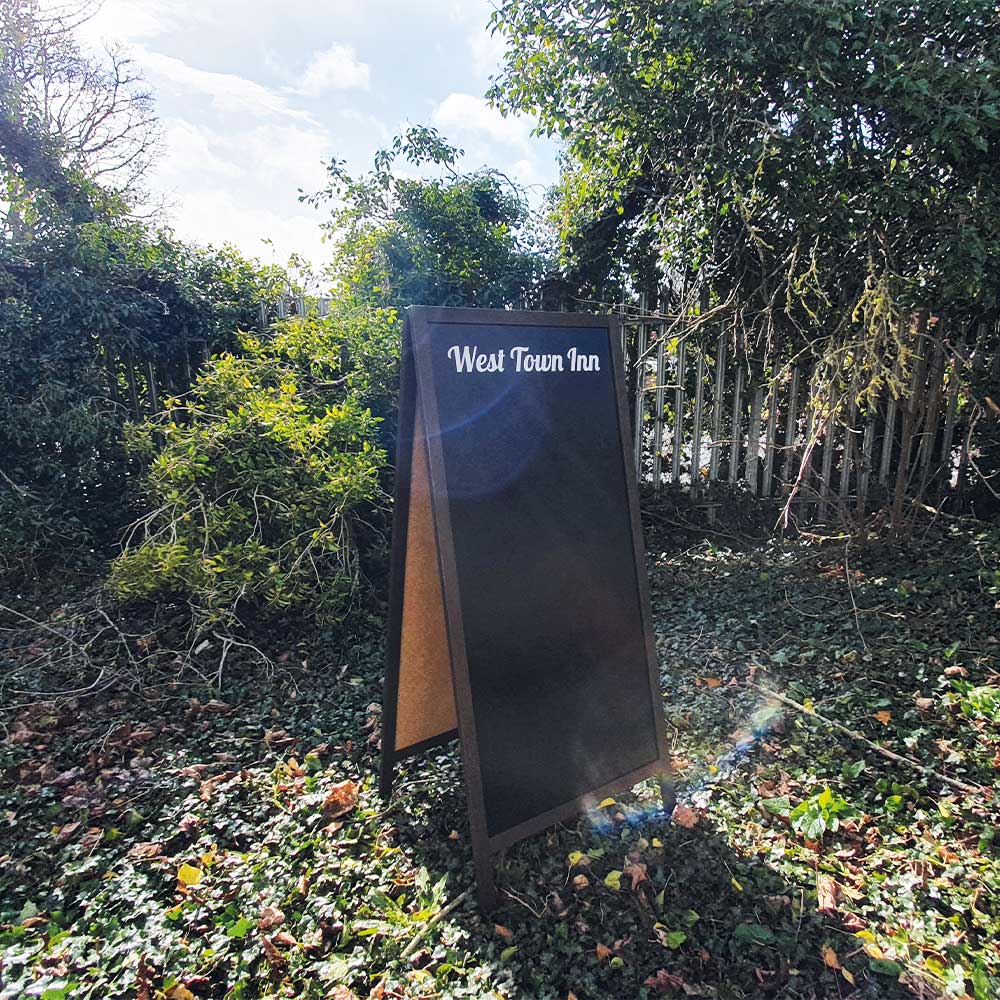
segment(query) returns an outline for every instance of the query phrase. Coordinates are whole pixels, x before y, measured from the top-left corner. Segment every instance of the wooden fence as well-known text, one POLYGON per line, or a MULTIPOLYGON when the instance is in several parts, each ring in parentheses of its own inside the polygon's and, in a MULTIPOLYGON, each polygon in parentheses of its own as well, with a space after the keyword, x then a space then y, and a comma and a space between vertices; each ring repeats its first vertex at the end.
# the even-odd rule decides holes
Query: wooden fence
MULTIPOLYGON (((793 498, 790 508, 798 520, 818 522, 861 517, 865 512, 915 497, 929 503, 960 504, 973 458, 972 424, 961 387, 975 365, 983 366, 983 327, 974 331, 948 330, 945 321, 934 318, 914 321, 910 383, 898 398, 886 389, 876 403, 861 409, 851 400, 818 398, 815 373, 808 361, 788 365, 773 358, 750 358, 736 348, 732 331, 687 332, 676 317, 642 316, 623 319, 624 354, 628 361, 636 464, 640 484, 658 492, 669 486, 685 491, 693 502, 710 504, 727 486, 779 505, 793 498)), ((988 365, 993 381, 1000 375, 1000 357, 995 353, 988 365)))
MULTIPOLYGON (((138 347, 122 351, 101 347, 101 357, 107 371, 110 394, 115 405, 125 408, 131 419, 139 420, 160 412, 164 399, 184 393, 192 386, 199 370, 211 354, 212 346, 207 340, 190 338, 174 342, 169 353, 145 351, 138 347)), ((329 313, 331 299, 299 295, 282 297, 272 302, 261 302, 259 308, 261 330, 265 331, 276 320, 312 312, 322 317, 329 313)))

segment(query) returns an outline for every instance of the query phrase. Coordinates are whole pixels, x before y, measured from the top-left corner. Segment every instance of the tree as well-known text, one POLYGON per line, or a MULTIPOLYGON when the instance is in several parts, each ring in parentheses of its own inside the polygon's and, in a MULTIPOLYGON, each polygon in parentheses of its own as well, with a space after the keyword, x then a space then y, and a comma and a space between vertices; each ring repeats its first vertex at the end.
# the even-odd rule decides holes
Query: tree
POLYGON ((133 202, 142 194, 142 179, 157 148, 159 130, 152 96, 135 64, 118 47, 107 48, 101 57, 83 52, 74 34, 93 14, 97 7, 89 0, 47 10, 35 0, 0 0, 0 140, 11 155, 20 144, 19 155, 14 157, 25 172, 6 172, 7 200, 13 204, 10 223, 19 226, 18 197, 25 195, 23 181, 36 188, 51 186, 53 160, 133 202), (33 136, 34 143, 24 145, 27 137, 33 136))
POLYGON ((669 288, 673 307, 708 301, 713 319, 731 319, 748 351, 758 346, 807 347, 825 360, 826 386, 836 384, 841 399, 871 397, 887 384, 898 393, 903 383, 893 361, 909 364, 913 338, 901 337, 901 318, 918 308, 951 313, 957 327, 995 316, 1000 276, 1000 22, 995 3, 977 0, 901 4, 887 0, 675 0, 669 5, 623 0, 505 0, 494 19, 508 43, 507 61, 492 96, 506 107, 538 114, 543 129, 569 142, 557 211, 564 269, 591 283, 623 271, 652 273, 669 288))
POLYGON ((376 155, 371 172, 352 177, 339 160, 330 163, 328 187, 308 199, 315 204, 331 202, 336 206, 326 227, 338 248, 333 277, 344 290, 374 304, 403 308, 411 304, 462 305, 498 308, 532 301, 537 294, 542 267, 525 193, 498 171, 486 168, 465 174, 456 169, 463 152, 447 143, 433 128, 413 127, 376 155), (402 161, 413 167, 439 170, 443 176, 417 179, 400 175, 398 168, 402 161))

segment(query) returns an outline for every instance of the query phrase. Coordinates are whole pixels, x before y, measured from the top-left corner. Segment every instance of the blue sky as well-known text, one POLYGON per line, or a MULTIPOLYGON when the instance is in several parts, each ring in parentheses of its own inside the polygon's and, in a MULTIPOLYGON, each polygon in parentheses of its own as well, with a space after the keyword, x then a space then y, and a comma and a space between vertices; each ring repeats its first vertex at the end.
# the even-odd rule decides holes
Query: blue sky
POLYGON ((320 242, 320 213, 297 200, 298 188, 311 192, 324 185, 323 161, 336 156, 357 172, 368 167, 373 153, 407 123, 431 124, 465 150, 468 169, 487 163, 539 191, 556 179, 556 144, 530 135, 532 121, 501 117, 482 97, 499 62, 501 47, 488 31, 490 0, 335 0, 271 3, 257 0, 108 0, 85 29, 87 43, 124 42, 155 92, 164 132, 164 149, 149 186, 167 200, 168 218, 179 236, 205 243, 231 242, 247 254, 282 263, 293 250, 322 265, 330 250, 320 242))

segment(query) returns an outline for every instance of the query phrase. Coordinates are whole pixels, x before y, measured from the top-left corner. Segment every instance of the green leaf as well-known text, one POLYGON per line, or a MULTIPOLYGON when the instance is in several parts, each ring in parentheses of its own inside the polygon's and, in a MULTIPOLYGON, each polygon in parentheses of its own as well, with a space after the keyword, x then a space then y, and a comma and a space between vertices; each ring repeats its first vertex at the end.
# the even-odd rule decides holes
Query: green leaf
POLYGON ((774 815, 786 817, 790 814, 791 804, 788 796, 780 796, 761 800, 761 806, 768 812, 774 815))
POLYGON ((618 870, 613 870, 607 874, 604 880, 604 884, 610 888, 618 891, 621 887, 622 871, 618 870))
POLYGON ((733 937, 737 943, 754 946, 768 946, 774 944, 776 939, 772 930, 764 925, 752 923, 743 923, 736 928, 733 937))
POLYGON ((903 967, 898 963, 892 960, 871 958, 869 960, 869 966, 872 971, 880 975, 890 976, 896 978, 902 973, 903 967))

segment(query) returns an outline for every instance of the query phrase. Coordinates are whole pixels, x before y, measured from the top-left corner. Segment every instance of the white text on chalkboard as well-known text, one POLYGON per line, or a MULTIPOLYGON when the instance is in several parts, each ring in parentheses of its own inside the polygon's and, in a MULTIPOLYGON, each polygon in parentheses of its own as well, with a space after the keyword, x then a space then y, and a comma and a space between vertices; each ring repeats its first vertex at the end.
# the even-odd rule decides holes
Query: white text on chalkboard
MULTIPOLYGON (((513 371, 537 373, 570 372, 597 372, 601 371, 599 355, 585 354, 572 347, 563 354, 553 353, 532 353, 527 346, 516 346, 509 349, 509 360, 513 371)), ((452 345, 446 355, 454 362, 456 373, 501 373, 506 371, 507 353, 504 348, 494 352, 481 352, 476 345, 452 345)))

